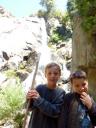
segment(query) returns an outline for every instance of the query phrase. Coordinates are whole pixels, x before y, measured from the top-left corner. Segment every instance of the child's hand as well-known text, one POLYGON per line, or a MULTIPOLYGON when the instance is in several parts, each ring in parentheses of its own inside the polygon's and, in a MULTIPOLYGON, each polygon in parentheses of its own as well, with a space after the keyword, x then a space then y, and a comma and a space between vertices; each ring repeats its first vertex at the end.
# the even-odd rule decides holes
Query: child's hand
POLYGON ((38 92, 36 90, 32 89, 33 90, 28 91, 27 95, 27 99, 38 99, 40 96, 38 92))
POLYGON ((84 105, 85 105, 89 108, 87 109, 91 109, 92 105, 92 101, 91 98, 87 93, 83 92, 82 93, 80 98, 84 105))

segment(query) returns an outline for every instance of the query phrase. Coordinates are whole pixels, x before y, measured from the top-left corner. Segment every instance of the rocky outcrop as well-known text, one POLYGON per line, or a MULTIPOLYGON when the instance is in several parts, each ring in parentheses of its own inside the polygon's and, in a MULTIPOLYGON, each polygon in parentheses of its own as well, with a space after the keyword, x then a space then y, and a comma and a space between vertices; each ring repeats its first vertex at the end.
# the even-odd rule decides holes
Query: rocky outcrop
MULTIPOLYGON (((22 18, 18 19, 9 15, 8 16, 10 17, 8 17, 5 15, 6 13, 4 9, 2 8, 0 8, 0 14, 2 14, 2 16, 0 18, 0 71, 5 64, 6 61, 9 68, 11 63, 12 67, 17 69, 18 68, 18 64, 23 61, 27 61, 27 63, 25 64, 29 64, 31 65, 30 66, 34 65, 35 60, 36 62, 36 57, 39 51, 39 47, 43 46, 42 45, 42 41, 43 35, 42 28, 44 24, 44 19, 35 17, 30 17, 22 18)), ((25 65, 28 67, 30 65, 25 65)))
POLYGON ((0 17, 13 17, 13 15, 4 8, 1 6, 0 7, 0 17))
MULTIPOLYGON (((69 71, 68 70, 68 74, 66 77, 65 68, 67 73, 67 71, 65 61, 66 60, 70 60, 71 58, 71 40, 70 43, 68 42, 59 43, 62 44, 55 47, 56 50, 50 50, 50 49, 47 45, 47 37, 45 22, 43 18, 33 17, 26 17, 20 18, 18 19, 14 17, 9 13, 6 12, 5 9, 1 8, 0 27, 0 69, 1 73, 8 71, 9 73, 14 74, 14 70, 16 74, 15 75, 19 76, 20 80, 23 81, 29 76, 34 69, 35 63, 36 65, 36 60, 38 56, 39 53, 41 53, 39 65, 42 70, 47 63, 54 61, 60 64, 61 66, 61 68, 64 72, 64 80, 69 75, 69 71), (8 14, 8 16, 4 15, 7 14, 8 14), (13 73, 12 71, 13 69, 13 73)), ((50 27, 57 26, 58 24, 57 20, 54 25, 55 18, 54 20, 53 18, 52 23, 50 20, 50 27)), ((32 79, 29 80, 32 81, 32 79)), ((41 76, 43 75, 38 75, 41 76)))
POLYGON ((81 18, 79 16, 75 16, 74 20, 73 33, 72 49, 72 70, 75 70, 79 68, 85 70, 87 72, 88 76, 89 84, 90 92, 94 94, 95 96, 96 92, 96 41, 94 37, 92 35, 89 39, 89 36, 87 32, 84 32, 84 31, 81 26, 81 22, 82 22, 81 18))
MULTIPOLYGON (((18 18, 18 19, 13 16, 2 7, 0 5, 0 71, 1 73, 5 72, 9 70, 9 72, 13 70, 13 72, 15 71, 17 76, 19 76, 20 80, 23 81, 24 81, 33 70, 36 63, 37 58, 39 53, 41 52, 40 49, 44 43, 47 44, 47 40, 46 30, 43 29, 46 29, 45 22, 43 18, 33 17, 28 17, 18 18)), ((2 79, 1 82, 3 82, 2 79)))

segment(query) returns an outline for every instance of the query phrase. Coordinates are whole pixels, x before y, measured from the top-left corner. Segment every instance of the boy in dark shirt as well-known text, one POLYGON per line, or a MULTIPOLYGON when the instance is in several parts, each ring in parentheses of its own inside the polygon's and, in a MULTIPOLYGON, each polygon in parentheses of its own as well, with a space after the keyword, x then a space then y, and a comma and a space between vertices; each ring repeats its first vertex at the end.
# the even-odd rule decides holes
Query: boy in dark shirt
POLYGON ((29 91, 27 95, 27 99, 31 100, 30 105, 30 109, 32 109, 32 112, 29 124, 29 127, 27 128, 57 128, 57 124, 58 116, 60 115, 61 109, 62 106, 65 93, 64 91, 56 86, 56 84, 60 77, 61 73, 61 71, 59 65, 55 63, 52 63, 48 64, 45 68, 45 76, 47 80, 47 83, 44 85, 39 85, 36 89, 32 90, 29 91))
POLYGON ((59 121, 59 126, 57 127, 62 128, 93 128, 96 124, 96 104, 90 96, 89 97, 88 90, 88 82, 86 73, 83 71, 77 71, 73 73, 72 73, 70 77, 71 85, 72 83, 72 88, 73 92, 71 93, 66 94, 64 102, 63 108, 59 121))

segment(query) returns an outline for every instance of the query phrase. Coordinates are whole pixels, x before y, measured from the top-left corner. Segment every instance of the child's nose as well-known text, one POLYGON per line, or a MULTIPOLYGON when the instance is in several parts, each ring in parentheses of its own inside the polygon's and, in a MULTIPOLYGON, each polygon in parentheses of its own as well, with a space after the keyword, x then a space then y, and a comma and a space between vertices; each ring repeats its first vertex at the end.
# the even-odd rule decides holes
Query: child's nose
POLYGON ((86 89, 83 87, 80 89, 83 91, 86 89))
POLYGON ((53 72, 51 75, 51 77, 54 77, 55 76, 53 72))

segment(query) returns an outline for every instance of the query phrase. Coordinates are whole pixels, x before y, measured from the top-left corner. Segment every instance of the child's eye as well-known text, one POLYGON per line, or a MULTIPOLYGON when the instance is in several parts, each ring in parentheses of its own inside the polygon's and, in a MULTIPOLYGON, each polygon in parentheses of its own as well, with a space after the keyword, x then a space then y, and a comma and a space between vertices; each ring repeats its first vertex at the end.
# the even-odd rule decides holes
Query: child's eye
POLYGON ((82 86, 85 86, 86 84, 87 83, 83 83, 82 86))
POLYGON ((53 74, 55 75, 59 74, 57 73, 57 72, 53 74))
POLYGON ((48 75, 51 75, 53 73, 49 72, 48 75))
POLYGON ((74 86, 78 88, 80 86, 78 84, 74 86))

